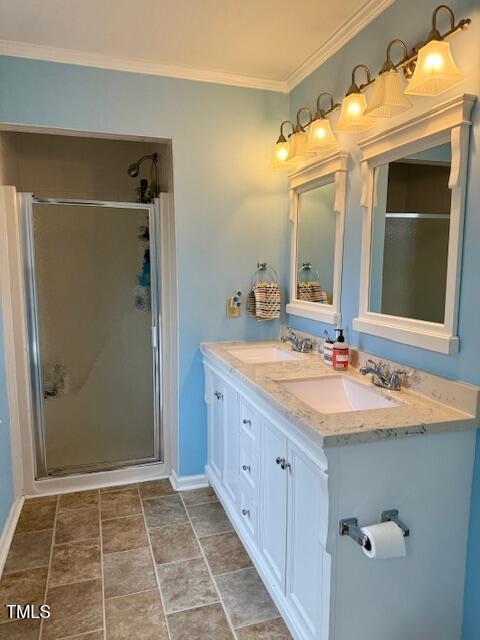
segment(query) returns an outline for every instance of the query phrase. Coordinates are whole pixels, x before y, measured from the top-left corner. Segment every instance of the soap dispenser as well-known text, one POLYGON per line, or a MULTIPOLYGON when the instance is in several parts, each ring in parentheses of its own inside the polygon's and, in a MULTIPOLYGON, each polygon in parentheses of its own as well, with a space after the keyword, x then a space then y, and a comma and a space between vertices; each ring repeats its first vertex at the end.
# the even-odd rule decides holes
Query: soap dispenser
POLYGON ((343 329, 334 329, 339 334, 336 341, 333 346, 332 365, 334 369, 347 369, 349 364, 349 346, 345 343, 345 339, 343 333, 343 329))

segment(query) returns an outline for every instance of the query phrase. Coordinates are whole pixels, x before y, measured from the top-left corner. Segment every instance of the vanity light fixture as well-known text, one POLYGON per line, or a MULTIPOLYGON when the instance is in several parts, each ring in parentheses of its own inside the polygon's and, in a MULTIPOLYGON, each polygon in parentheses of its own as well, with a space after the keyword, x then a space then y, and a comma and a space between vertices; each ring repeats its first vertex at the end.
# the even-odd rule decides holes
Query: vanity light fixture
POLYGON ((404 51, 404 57, 408 57, 408 49, 406 44, 400 39, 394 39, 389 44, 387 48, 387 58, 378 76, 375 80, 373 86, 373 92, 366 109, 363 115, 386 118, 394 116, 412 107, 412 103, 404 93, 404 81, 391 59, 391 49, 393 45, 397 44, 401 45, 404 51))
POLYGON ((271 166, 274 169, 280 169, 287 168, 288 164, 287 160, 290 150, 290 142, 286 139, 284 134, 283 129, 286 124, 290 124, 292 129, 292 134, 294 130, 294 124, 290 120, 286 120, 282 122, 280 129, 280 135, 274 147, 273 156, 271 166))
POLYGON ((326 116, 333 111, 341 106, 339 103, 335 103, 332 95, 327 92, 322 92, 318 97, 316 102, 317 110, 310 124, 307 145, 307 150, 317 153, 327 150, 337 145, 337 140, 331 129, 330 123, 326 116), (330 108, 326 111, 320 108, 320 102, 323 96, 328 96, 330 99, 330 108))
POLYGON ((449 43, 444 38, 460 29, 465 30, 470 23, 470 19, 461 20, 456 26, 453 11, 446 5, 440 5, 434 11, 432 17, 432 28, 425 43, 418 51, 418 57, 413 75, 405 91, 408 95, 437 96, 460 83, 464 80, 464 76, 457 67, 453 59, 449 43), (436 22, 438 13, 442 10, 446 11, 450 19, 450 31, 443 36, 438 31, 436 22))
POLYGON ((314 154, 307 148, 308 136, 305 129, 312 121, 312 114, 310 109, 306 107, 301 107, 297 113, 297 121, 290 139, 290 149, 287 158, 287 162, 305 161, 314 154), (300 117, 303 112, 308 112, 310 117, 309 122, 304 125, 300 124, 300 117))
POLYGON ((370 72, 367 66, 363 64, 359 64, 352 70, 352 83, 345 96, 342 102, 342 108, 339 120, 336 127, 336 131, 342 131, 352 133, 356 133, 361 132, 373 126, 375 121, 373 117, 365 116, 364 113, 367 105, 365 96, 361 91, 372 83, 370 72), (361 68, 365 69, 367 78, 367 82, 362 85, 357 85, 355 79, 356 71, 361 68))

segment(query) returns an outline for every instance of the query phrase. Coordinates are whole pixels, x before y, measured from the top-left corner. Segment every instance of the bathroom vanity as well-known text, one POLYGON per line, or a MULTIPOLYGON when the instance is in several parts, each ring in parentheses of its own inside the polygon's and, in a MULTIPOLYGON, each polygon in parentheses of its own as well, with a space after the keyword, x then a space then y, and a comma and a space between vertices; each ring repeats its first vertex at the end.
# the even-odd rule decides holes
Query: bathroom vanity
POLYGON ((205 398, 208 408, 208 462, 205 472, 296 640, 384 640, 460 640, 468 522, 477 420, 478 388, 417 372, 407 390, 382 391, 352 369, 340 374, 325 365, 318 353, 298 354, 282 343, 222 343, 202 345, 206 377, 205 398), (345 518, 357 518, 359 526, 377 523, 386 509, 398 509, 401 520, 410 528, 405 557, 383 560, 370 560, 353 538, 339 535, 339 522, 345 518))

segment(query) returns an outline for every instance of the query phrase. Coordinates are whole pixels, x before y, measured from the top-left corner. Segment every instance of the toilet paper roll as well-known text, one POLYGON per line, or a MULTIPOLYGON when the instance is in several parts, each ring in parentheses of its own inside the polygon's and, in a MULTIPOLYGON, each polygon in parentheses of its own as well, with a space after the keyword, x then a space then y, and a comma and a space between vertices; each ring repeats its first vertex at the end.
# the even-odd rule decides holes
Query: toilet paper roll
POLYGON ((370 542, 370 549, 363 547, 363 551, 368 558, 375 559, 385 559, 403 557, 406 555, 406 548, 404 535, 400 527, 392 521, 389 521, 373 525, 362 527, 361 530, 368 538, 370 542))

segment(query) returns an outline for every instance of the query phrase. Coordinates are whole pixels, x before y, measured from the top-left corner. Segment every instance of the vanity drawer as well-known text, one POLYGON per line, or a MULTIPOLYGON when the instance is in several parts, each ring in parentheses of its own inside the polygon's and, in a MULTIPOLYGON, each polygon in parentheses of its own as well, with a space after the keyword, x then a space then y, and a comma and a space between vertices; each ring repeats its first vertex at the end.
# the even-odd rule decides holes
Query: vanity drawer
POLYGON ((240 415, 241 433, 246 435, 251 442, 256 442, 259 437, 260 429, 260 419, 258 413, 246 402, 242 399, 240 399, 240 415))
POLYGON ((256 490, 258 485, 258 457, 251 445, 246 442, 246 438, 243 438, 240 447, 240 475, 245 483, 253 490, 256 490))
POLYGON ((246 527, 253 538, 256 538, 257 533, 258 513, 258 508, 256 496, 246 484, 245 482, 241 482, 240 487, 240 516, 246 527))

